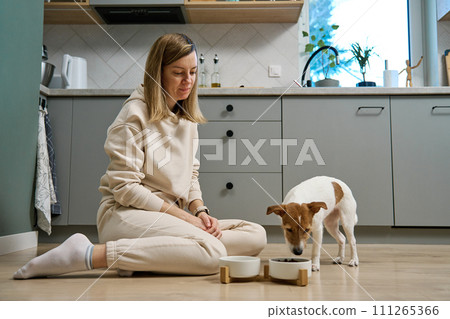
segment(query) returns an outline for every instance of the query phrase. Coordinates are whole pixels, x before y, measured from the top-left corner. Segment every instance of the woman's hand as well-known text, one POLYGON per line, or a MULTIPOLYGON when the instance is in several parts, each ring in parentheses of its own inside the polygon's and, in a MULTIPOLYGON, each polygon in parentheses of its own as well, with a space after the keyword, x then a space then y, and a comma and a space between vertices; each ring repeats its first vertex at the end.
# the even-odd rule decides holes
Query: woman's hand
POLYGON ((210 234, 219 239, 222 237, 222 234, 218 224, 218 220, 204 212, 201 212, 198 216, 197 218, 201 220, 203 224, 206 228, 206 231, 210 234))
POLYGON ((207 232, 215 237, 219 239, 222 237, 222 234, 218 224, 218 220, 215 218, 209 215, 205 212, 200 212, 197 217, 194 216, 172 204, 168 204, 167 202, 163 202, 163 204, 161 208, 161 212, 164 212, 188 222, 197 227, 207 232))

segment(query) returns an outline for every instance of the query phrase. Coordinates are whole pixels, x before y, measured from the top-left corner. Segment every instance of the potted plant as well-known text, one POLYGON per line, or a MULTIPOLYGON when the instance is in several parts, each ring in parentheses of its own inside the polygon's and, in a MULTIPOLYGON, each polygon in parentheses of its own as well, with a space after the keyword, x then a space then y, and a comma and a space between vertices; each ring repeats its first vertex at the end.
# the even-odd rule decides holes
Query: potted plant
POLYGON ((365 76, 365 74, 367 70, 367 66, 371 67, 370 66, 369 62, 369 58, 376 53, 373 51, 374 47, 368 47, 362 48, 360 44, 358 42, 351 44, 351 52, 353 55, 352 59, 356 59, 358 63, 360 68, 360 71, 363 77, 363 81, 356 84, 357 87, 372 87, 376 86, 376 82, 366 81, 365 76))
MULTIPOLYGON (((324 79, 314 82, 315 86, 320 87, 339 87, 339 81, 328 77, 329 73, 331 73, 332 69, 336 67, 337 56, 337 50, 326 43, 326 39, 327 40, 331 39, 331 32, 339 28, 338 24, 325 27, 321 27, 317 35, 311 35, 310 40, 305 46, 305 53, 313 53, 306 65, 303 73, 305 73, 308 66, 312 59, 319 53, 319 57, 321 65, 321 69, 323 74, 324 79)), ((309 33, 303 30, 303 37, 309 37, 309 33)))

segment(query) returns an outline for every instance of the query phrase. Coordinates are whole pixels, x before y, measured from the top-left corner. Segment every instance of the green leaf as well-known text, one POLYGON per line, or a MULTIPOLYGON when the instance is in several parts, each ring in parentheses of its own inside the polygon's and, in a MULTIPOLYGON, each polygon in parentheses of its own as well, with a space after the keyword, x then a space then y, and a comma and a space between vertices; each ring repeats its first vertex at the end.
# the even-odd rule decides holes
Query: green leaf
POLYGON ((303 37, 308 37, 309 35, 309 33, 305 31, 302 31, 303 37))
POLYGON ((333 25, 330 27, 334 30, 337 30, 339 27, 339 25, 333 25))
POLYGON ((329 59, 330 61, 334 61, 335 59, 335 55, 331 54, 330 56, 329 54, 329 59))
POLYGON ((324 28, 323 27, 319 29, 320 32, 324 32, 324 28))
POLYGON ((333 63, 330 63, 330 67, 332 68, 336 66, 335 62, 331 62, 333 63))
POLYGON ((312 41, 315 41, 316 40, 316 36, 314 35, 312 35, 311 38, 312 41))
POLYGON ((310 44, 306 44, 305 47, 305 52, 312 52, 314 48, 314 45, 309 43, 310 44))
POLYGON ((326 46, 325 45, 325 43, 322 39, 318 41, 317 45, 320 47, 326 46))

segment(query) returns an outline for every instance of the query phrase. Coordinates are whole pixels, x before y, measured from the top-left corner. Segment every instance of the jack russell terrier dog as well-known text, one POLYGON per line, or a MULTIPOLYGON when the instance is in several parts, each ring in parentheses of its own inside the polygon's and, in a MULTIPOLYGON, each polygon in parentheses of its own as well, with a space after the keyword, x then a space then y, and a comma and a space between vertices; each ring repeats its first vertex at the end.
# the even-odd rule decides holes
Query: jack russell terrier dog
POLYGON ((305 181, 296 186, 289 191, 281 205, 275 205, 267 208, 267 214, 275 213, 281 217, 286 242, 294 255, 301 255, 311 232, 313 240, 312 261, 312 271, 319 271, 320 267, 320 253, 322 244, 323 230, 323 224, 328 232, 337 242, 339 246, 338 256, 334 259, 334 263, 339 264, 343 263, 345 255, 345 236, 339 231, 339 219, 350 243, 351 253, 351 259, 348 264, 350 266, 358 266, 359 262, 357 254, 356 241, 354 234, 354 227, 357 223, 356 202, 349 187, 343 182, 335 178, 324 176, 318 176, 305 181))

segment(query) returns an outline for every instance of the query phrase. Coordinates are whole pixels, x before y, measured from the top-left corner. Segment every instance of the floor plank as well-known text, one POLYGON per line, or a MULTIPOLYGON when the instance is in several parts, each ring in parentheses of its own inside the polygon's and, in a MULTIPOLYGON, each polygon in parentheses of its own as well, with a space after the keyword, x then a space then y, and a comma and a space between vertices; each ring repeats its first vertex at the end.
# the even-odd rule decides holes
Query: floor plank
MULTIPOLYGON (((31 249, 0 256, 0 300, 160 300, 310 300, 425 300, 448 300, 450 293, 450 248, 445 245, 372 245, 366 244, 358 245, 360 267, 353 267, 334 265, 331 259, 337 252, 337 245, 326 244, 322 253, 320 272, 313 273, 308 286, 302 287, 284 283, 261 280, 248 282, 239 282, 227 284, 220 284, 219 275, 203 276, 166 276, 147 273, 140 273, 130 278, 118 277, 115 271, 108 271, 99 279, 104 271, 100 270, 75 273, 47 279, 13 280, 12 275, 17 269, 33 257, 55 246, 50 244, 41 244, 38 249, 31 249)), ((285 244, 269 244, 261 254, 262 264, 266 264, 271 257, 290 256, 285 244)), ((304 257, 310 257, 311 245, 304 252, 304 257)))

